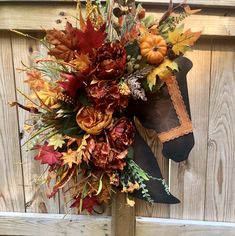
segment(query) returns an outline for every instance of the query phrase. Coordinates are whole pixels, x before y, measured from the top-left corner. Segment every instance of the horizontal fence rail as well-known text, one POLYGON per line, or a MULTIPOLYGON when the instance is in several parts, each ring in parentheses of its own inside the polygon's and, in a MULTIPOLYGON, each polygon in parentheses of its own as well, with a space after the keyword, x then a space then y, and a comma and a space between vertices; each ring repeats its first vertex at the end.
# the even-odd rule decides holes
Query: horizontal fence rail
MULTIPOLYGON (((94 235, 98 236, 111 235, 111 217, 96 217, 88 216, 66 215, 51 214, 21 213, 8 213, 0 212, 0 235, 30 235, 39 236, 43 235, 52 236, 67 236, 80 235, 87 236, 94 235)), ((155 236, 157 235, 162 236, 166 235, 171 236, 177 236, 181 235, 188 236, 194 235, 207 236, 235 236, 235 224, 230 223, 216 222, 190 221, 167 219, 137 217, 136 222, 136 236, 155 236)))
MULTIPOLYGON (((8 29, 29 30, 31 31, 49 29, 54 28, 63 29, 66 22, 69 21, 75 25, 76 10, 75 3, 71 2, 67 2, 63 3, 59 2, 56 4, 52 2, 43 2, 39 4, 31 2, 25 3, 0 2, 0 7, 1 11, 0 18, 0 30, 8 29)), ((235 36, 235 9, 226 10, 226 9, 215 10, 211 9, 203 8, 201 12, 195 15, 193 15, 185 19, 184 23, 186 28, 190 27, 193 31, 201 30, 203 36, 224 36, 228 37, 235 36)), ((160 7, 147 7, 147 14, 151 14, 155 15, 156 19, 160 18, 167 7, 160 7)))
MULTIPOLYGON (((219 7, 220 8, 235 8, 235 4, 234 0, 192 0, 188 0, 187 3, 191 5, 194 5, 213 8, 219 7)), ((64 3, 73 2, 76 0, 11 0, 11 2, 66 2, 64 3)), ((141 0, 143 1, 137 0, 136 2, 138 3, 149 4, 153 5, 162 4, 166 5, 169 4, 169 0, 158 0, 154 1, 148 0, 141 0)), ((182 3, 182 0, 174 0, 173 3, 182 3)), ((0 0, 0 2, 8 2, 10 1, 4 0, 0 0)), ((81 2, 84 2, 84 0, 81 0, 81 2)), ((102 0, 102 2, 105 2, 105 0, 102 0)))

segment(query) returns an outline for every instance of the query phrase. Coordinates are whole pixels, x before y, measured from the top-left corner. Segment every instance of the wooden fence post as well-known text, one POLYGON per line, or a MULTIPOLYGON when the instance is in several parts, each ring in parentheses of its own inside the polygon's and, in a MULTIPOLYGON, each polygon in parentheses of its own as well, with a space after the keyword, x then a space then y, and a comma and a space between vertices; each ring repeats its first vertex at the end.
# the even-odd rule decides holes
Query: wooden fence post
POLYGON ((120 192, 118 192, 113 196, 112 207, 112 214, 111 231, 111 235, 114 236, 135 236, 136 223, 135 212, 135 208, 133 207, 128 206, 126 202, 126 195, 120 192))

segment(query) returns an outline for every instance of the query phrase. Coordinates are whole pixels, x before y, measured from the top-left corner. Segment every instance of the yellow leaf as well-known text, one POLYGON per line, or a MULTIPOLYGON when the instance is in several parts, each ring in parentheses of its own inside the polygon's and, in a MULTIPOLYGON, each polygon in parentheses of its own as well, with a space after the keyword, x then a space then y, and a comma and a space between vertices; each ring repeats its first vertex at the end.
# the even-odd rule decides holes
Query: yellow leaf
POLYGON ((42 89, 38 92, 36 91, 35 90, 33 96, 32 94, 32 99, 37 99, 42 101, 39 102, 44 103, 41 105, 47 105, 45 106, 51 107, 58 103, 57 97, 59 90, 57 89, 50 88, 50 86, 49 85, 42 89))
POLYGON ((171 44, 172 42, 173 47, 172 49, 176 55, 180 55, 181 53, 185 54, 184 53, 191 48, 189 47, 194 45, 194 44, 200 36, 201 34, 201 32, 191 32, 191 30, 189 29, 183 33, 184 25, 179 26, 181 27, 176 28, 173 32, 169 32, 168 36, 168 40, 171 44))
POLYGON ((55 151, 57 148, 62 148, 62 147, 65 142, 63 139, 63 136, 61 134, 57 134, 53 136, 47 141, 49 141, 49 145, 55 146, 54 147, 55 151))
POLYGON ((172 61, 168 60, 170 59, 165 59, 162 63, 151 72, 147 77, 148 85, 151 91, 156 83, 156 76, 159 76, 160 80, 161 79, 171 74, 172 74, 173 71, 178 71, 178 66, 176 62, 172 61))
POLYGON ((62 161, 63 159, 63 165, 68 164, 69 168, 72 168, 72 165, 75 164, 77 165, 81 163, 78 163, 77 158, 77 152, 72 150, 73 149, 70 149, 66 152, 61 153, 63 154, 62 161))
POLYGON ((82 160, 83 154, 84 156, 84 151, 86 148, 87 144, 87 140, 90 136, 89 134, 85 134, 82 139, 81 142, 81 143, 78 148, 77 151, 77 159, 82 160))

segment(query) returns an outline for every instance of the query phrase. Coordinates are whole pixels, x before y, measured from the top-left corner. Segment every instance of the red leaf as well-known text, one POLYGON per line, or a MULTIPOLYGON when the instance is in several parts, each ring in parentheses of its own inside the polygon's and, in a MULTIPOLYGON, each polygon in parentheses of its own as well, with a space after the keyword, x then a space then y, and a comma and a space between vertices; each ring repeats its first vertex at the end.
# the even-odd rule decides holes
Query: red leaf
MULTIPOLYGON (((82 199, 82 210, 86 210, 91 214, 93 210, 93 207, 98 205, 98 202, 96 197, 92 196, 93 197, 87 196, 86 197, 82 199)), ((73 208, 80 208, 81 198, 81 196, 76 197, 74 203, 69 207, 73 208)))
POLYGON ((82 87, 82 80, 81 80, 77 77, 74 75, 65 74, 61 74, 62 77, 66 79, 65 80, 60 82, 58 82, 61 87, 64 88, 64 89, 68 95, 68 96, 73 97, 77 96, 76 95, 77 90, 82 87))
POLYGON ((39 151, 38 155, 33 158, 36 160, 40 160, 41 162, 41 164, 47 164, 51 166, 52 165, 56 164, 60 164, 61 161, 60 158, 63 155, 59 152, 55 151, 53 146, 48 146, 48 144, 44 144, 46 145, 37 145, 36 147, 39 151))
POLYGON ((93 51, 93 49, 99 48, 104 42, 106 35, 105 31, 106 25, 104 24, 101 26, 99 30, 95 30, 90 20, 88 18, 87 22, 87 26, 85 31, 84 32, 80 30, 77 31, 77 38, 79 38, 79 42, 78 42, 80 50, 86 53, 92 53, 93 51))

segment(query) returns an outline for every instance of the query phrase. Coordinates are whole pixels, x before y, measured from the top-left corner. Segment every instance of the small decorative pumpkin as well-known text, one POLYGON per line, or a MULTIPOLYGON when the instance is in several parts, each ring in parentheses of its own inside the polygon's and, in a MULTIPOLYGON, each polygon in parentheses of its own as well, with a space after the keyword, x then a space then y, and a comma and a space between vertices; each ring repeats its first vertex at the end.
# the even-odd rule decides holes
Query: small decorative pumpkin
POLYGON ((140 43, 141 55, 147 58, 147 62, 151 64, 159 64, 163 61, 165 56, 167 52, 167 45, 165 41, 161 36, 149 34, 140 39, 140 43))

